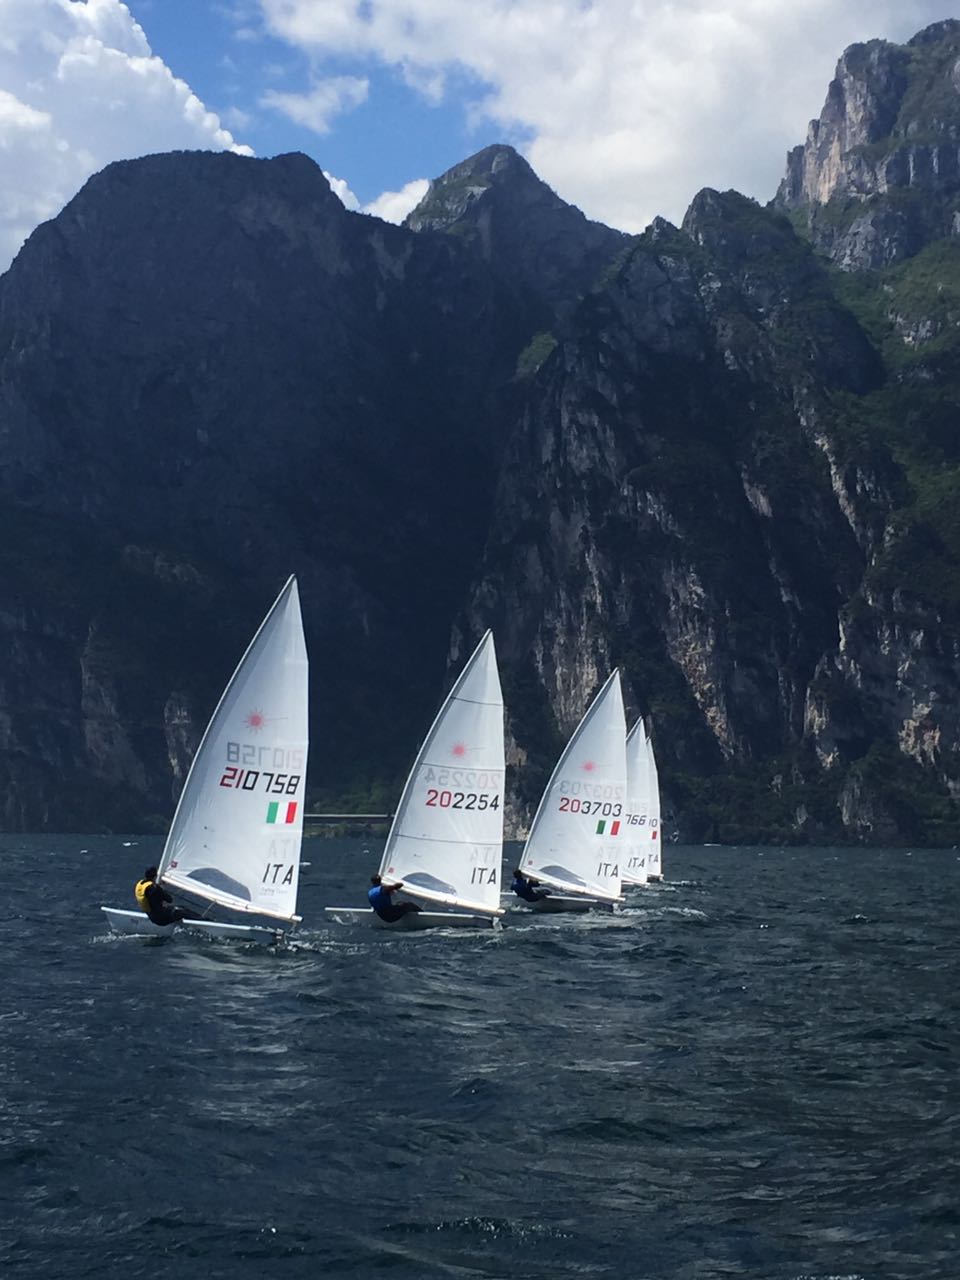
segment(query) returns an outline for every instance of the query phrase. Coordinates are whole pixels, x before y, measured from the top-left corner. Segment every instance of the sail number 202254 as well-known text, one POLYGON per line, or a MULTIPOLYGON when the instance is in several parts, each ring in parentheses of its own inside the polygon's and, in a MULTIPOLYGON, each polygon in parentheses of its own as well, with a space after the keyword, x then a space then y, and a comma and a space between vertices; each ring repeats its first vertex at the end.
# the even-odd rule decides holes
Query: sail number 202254
POLYGON ((498 794, 491 796, 485 793, 463 792, 428 788, 425 803, 427 807, 433 807, 482 811, 488 809, 498 810, 500 803, 500 798, 498 794))

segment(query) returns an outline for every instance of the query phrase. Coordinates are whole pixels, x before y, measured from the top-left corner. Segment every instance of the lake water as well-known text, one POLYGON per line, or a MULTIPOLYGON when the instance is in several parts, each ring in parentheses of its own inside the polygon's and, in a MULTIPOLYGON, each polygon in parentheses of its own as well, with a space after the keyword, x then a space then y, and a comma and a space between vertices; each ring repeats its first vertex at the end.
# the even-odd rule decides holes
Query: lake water
POLYGON ((305 920, 296 945, 284 953, 179 937, 166 944, 111 938, 98 906, 132 904, 132 883, 161 850, 152 839, 0 836, 0 1113, 0 1269, 4 1278, 297 1280, 330 1277, 682 1280, 743 1276, 765 1280, 955 1280, 960 1274, 960 858, 956 851, 666 849, 664 886, 634 892, 620 916, 516 917, 501 932, 392 934, 325 923, 323 905, 361 903, 379 852, 356 841, 308 840, 300 904, 305 920))

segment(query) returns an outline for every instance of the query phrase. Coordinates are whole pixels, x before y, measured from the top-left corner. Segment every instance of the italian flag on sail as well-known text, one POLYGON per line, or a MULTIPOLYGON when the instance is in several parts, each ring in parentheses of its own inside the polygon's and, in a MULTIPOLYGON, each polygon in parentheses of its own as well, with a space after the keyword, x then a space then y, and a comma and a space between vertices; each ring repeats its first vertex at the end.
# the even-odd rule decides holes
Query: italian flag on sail
POLYGON ((281 807, 280 802, 269 802, 265 822, 269 824, 292 824, 295 820, 298 806, 297 802, 286 803, 283 815, 281 817, 281 807))
POLYGON ((609 833, 606 829, 607 825, 606 820, 599 820, 596 829, 596 834, 601 835, 608 834, 611 836, 618 836, 620 829, 620 820, 613 821, 610 825, 609 833))

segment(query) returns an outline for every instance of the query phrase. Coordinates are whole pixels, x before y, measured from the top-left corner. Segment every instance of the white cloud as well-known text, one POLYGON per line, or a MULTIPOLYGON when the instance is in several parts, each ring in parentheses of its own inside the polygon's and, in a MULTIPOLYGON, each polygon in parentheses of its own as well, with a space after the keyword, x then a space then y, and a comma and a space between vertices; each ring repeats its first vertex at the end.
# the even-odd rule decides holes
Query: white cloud
POLYGON ((410 181, 399 191, 387 191, 363 207, 362 211, 380 218, 386 221, 399 224, 416 206, 427 192, 429 181, 423 178, 410 181))
POLYGON ((426 179, 417 179, 407 184, 399 191, 386 191, 366 205, 362 205, 346 181, 325 170, 324 175, 327 179, 333 191, 348 210, 369 214, 398 225, 418 203, 426 193, 430 182, 426 179))
POLYGON ((524 138, 523 150, 540 176, 591 216, 627 230, 641 230, 658 212, 677 222, 700 186, 733 187, 762 200, 771 198, 784 171, 786 150, 804 139, 808 119, 819 114, 838 56, 848 44, 877 37, 903 40, 944 15, 942 0, 797 0, 786 6, 763 0, 488 0, 482 5, 446 0, 258 0, 269 31, 306 52, 316 65, 333 56, 399 68, 406 81, 434 101, 442 94, 450 71, 465 73, 481 86, 475 100, 457 104, 473 122, 498 125, 504 140, 524 138))
POLYGON ((319 134, 329 133, 332 118, 362 103, 367 98, 368 84, 367 79, 348 76, 340 76, 316 81, 307 94, 286 93, 270 89, 260 97, 260 105, 275 109, 292 121, 319 134))
POLYGON ((251 117, 250 113, 237 106, 232 106, 225 109, 221 114, 221 119, 224 124, 232 130, 243 130, 249 128, 251 121, 251 117))
POLYGON ((121 0, 0 0, 0 191, 0 270, 4 269, 37 223, 56 214, 90 175, 112 161, 172 149, 228 149, 248 153, 161 60, 153 56, 144 33, 121 0))
POLYGON ((324 175, 327 179, 333 191, 348 210, 355 211, 359 209, 360 202, 345 180, 338 178, 324 169, 324 175))

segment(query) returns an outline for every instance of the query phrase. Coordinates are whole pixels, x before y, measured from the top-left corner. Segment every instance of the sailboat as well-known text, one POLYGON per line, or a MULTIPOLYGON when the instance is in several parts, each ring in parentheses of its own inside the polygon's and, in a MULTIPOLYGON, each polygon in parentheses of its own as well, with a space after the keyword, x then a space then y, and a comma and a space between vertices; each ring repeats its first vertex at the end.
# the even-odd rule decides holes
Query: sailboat
POLYGON ((626 783, 625 723, 619 670, 615 669, 594 699, 561 756, 540 801, 520 861, 521 871, 554 891, 530 906, 537 911, 583 911, 599 905, 611 906, 621 900, 620 856, 625 843, 626 783))
POLYGON ((271 943, 302 918, 296 914, 308 742, 308 665, 296 579, 291 576, 263 621, 227 685, 202 738, 181 793, 159 865, 157 881, 206 915, 214 910, 250 920, 242 923, 203 918, 170 925, 155 925, 143 912, 102 907, 114 932, 163 936, 181 927, 213 936, 271 943), (277 923, 266 928, 259 919, 277 923))
POLYGON ((647 871, 648 881, 663 881, 662 867, 661 807, 657 766, 651 740, 647 733, 648 771, 648 840, 647 871))
POLYGON ((650 756, 647 736, 642 716, 632 728, 626 739, 627 792, 625 844, 621 861, 622 884, 632 886, 647 884, 647 863, 650 843, 648 821, 650 756))
POLYGON ((492 632, 486 632, 441 707, 421 747, 406 782, 381 858, 380 873, 384 883, 401 885, 406 897, 442 910, 418 910, 388 924, 368 908, 328 907, 326 913, 342 924, 369 923, 389 929, 422 929, 432 927, 490 927, 503 912, 499 903, 503 834, 504 755, 503 704, 492 632))

